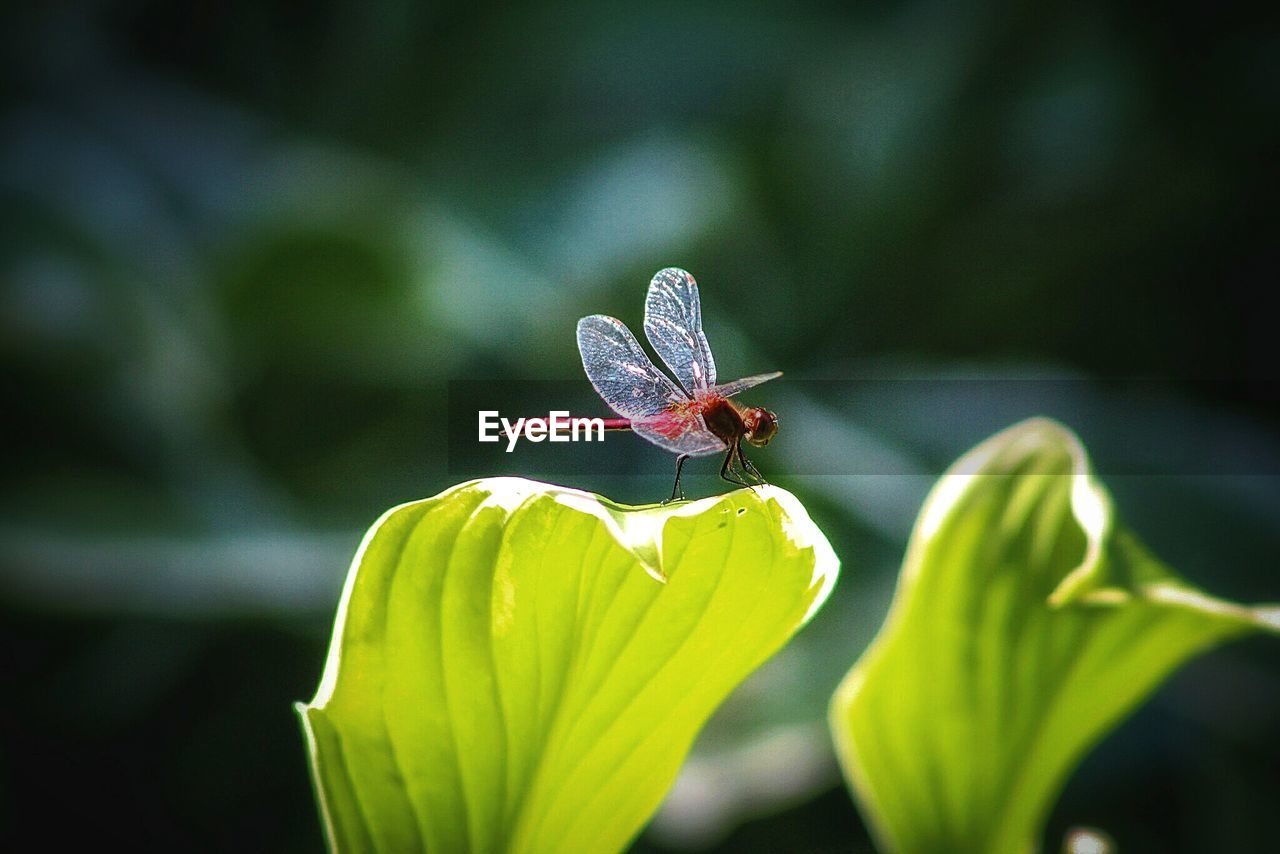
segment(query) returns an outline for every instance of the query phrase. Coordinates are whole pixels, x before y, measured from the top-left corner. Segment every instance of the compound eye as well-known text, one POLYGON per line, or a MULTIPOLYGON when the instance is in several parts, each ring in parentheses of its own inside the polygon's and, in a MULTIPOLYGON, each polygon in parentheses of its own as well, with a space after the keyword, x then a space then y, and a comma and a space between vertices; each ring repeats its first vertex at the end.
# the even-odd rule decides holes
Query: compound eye
POLYGON ((756 408, 750 412, 747 419, 748 435, 748 441, 754 445, 761 446, 767 445, 777 433, 778 425, 776 416, 772 413, 761 408, 756 408))

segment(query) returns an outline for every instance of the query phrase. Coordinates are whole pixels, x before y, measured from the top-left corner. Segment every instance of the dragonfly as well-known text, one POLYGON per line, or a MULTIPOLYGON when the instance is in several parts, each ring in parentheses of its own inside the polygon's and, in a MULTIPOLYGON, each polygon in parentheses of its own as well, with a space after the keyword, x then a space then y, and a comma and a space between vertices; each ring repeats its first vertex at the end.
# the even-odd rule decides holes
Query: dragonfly
POLYGON ((675 267, 660 270, 651 280, 645 301, 644 330, 648 341, 673 375, 674 381, 654 364, 627 326, 618 319, 604 315, 585 316, 577 323, 577 341, 585 372, 599 396, 621 418, 605 419, 605 429, 628 430, 677 455, 675 480, 670 501, 683 500, 681 472, 686 459, 725 453, 719 475, 728 482, 749 487, 766 483, 763 477, 743 452, 743 443, 763 448, 778 434, 778 417, 763 407, 746 407, 733 399, 736 394, 783 375, 778 371, 758 374, 718 385, 715 362, 703 330, 698 286, 692 274, 675 267))

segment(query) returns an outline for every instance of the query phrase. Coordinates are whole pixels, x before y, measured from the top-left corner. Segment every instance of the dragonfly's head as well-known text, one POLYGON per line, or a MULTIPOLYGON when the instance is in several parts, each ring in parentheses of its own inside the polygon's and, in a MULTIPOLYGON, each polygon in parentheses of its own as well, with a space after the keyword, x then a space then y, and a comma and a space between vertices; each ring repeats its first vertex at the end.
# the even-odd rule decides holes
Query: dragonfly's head
POLYGON ((777 433, 778 427, 778 420, 775 414, 761 407, 748 409, 742 418, 746 429, 745 438, 750 444, 760 447, 767 445, 777 433))

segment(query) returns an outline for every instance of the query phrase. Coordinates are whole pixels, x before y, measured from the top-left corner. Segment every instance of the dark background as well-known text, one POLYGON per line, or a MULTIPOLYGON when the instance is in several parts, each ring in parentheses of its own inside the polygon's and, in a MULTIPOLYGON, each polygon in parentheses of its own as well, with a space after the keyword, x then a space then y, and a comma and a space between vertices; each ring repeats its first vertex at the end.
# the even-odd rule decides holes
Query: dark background
MULTIPOLYGON (((0 331, 6 432, 0 502, 0 845, 315 851, 322 845, 292 703, 315 691, 340 582, 362 531, 386 508, 478 474, 541 474, 536 454, 451 460, 449 383, 479 380, 509 389, 492 407, 522 415, 568 406, 600 412, 578 364, 572 325, 584 313, 612 313, 638 328, 647 278, 670 263, 689 268, 702 283, 705 324, 724 378, 778 368, 788 375, 754 395, 781 413, 782 433, 755 461, 808 504, 845 561, 837 594, 810 627, 729 702, 701 739, 677 791, 635 850, 868 850, 867 835, 834 770, 821 721, 828 694, 880 624, 915 510, 937 471, 987 434, 1029 414, 1056 415, 1082 433, 1131 525, 1174 567, 1214 593, 1245 600, 1280 599, 1280 460, 1275 375, 1276 161, 1280 130, 1280 31, 1269 21, 1210 3, 1156 9, 1094 3, 592 3, 424 4, 405 1, 373 4, 90 2, 7 4, 0 16, 0 331), (578 381, 575 400, 543 400, 530 380, 578 381), (818 392, 860 377, 878 380, 866 394, 818 392), (944 380, 937 395, 895 394, 918 380, 944 380)), ((1264 639, 1233 644, 1188 666, 1085 762, 1053 814, 1048 849, 1077 823, 1105 827, 1127 852, 1267 851, 1275 844, 1280 780, 1280 643, 1264 639)), ((629 436, 616 436, 556 479, 638 503, 666 495, 671 457, 629 436)), ((690 494, 720 490, 710 463, 691 468, 690 494)))

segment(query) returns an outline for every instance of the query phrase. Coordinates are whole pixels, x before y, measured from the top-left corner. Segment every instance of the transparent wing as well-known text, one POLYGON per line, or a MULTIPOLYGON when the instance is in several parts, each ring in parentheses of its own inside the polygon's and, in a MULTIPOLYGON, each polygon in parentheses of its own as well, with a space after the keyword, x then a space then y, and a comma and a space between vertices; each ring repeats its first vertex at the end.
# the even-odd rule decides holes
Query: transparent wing
POLYGON ((675 453, 699 456, 722 450, 725 445, 710 432, 689 397, 652 363, 628 328, 619 320, 602 314, 581 318, 577 327, 577 340, 584 368, 593 386, 608 406, 620 415, 631 419, 633 431, 647 440, 675 453))
POLYGON ((730 397, 748 389, 781 376, 782 372, 776 371, 751 376, 713 387, 712 392, 724 397, 730 397))
POLYGON ((695 414, 690 417, 682 417, 665 413, 649 418, 632 420, 632 430, 649 441, 674 453, 702 456, 724 451, 726 445, 708 430, 701 415, 695 414))
POLYGON ((593 386, 608 406, 618 414, 635 421, 665 413, 676 403, 688 401, 688 396, 654 365, 625 324, 615 318, 602 315, 592 315, 581 319, 577 326, 577 340, 584 369, 593 386))
POLYGON ((651 281, 645 303, 644 329, 649 342, 689 394, 714 386, 716 379, 716 369, 709 345, 702 330, 699 293, 696 282, 690 274, 678 268, 667 268, 658 272, 651 281))

